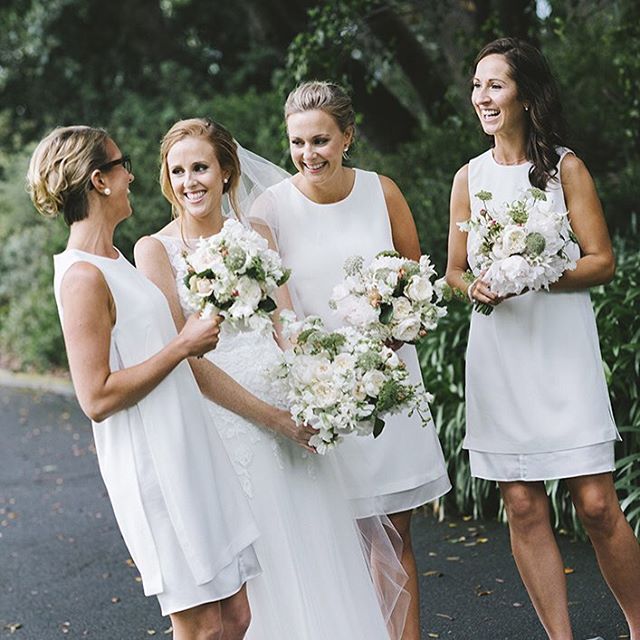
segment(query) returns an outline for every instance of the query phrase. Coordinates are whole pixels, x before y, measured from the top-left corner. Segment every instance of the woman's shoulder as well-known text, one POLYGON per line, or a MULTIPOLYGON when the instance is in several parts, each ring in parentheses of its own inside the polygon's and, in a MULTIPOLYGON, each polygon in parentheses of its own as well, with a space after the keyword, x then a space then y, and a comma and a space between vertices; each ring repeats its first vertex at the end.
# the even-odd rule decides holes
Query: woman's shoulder
POLYGON ((563 183, 566 179, 578 178, 589 173, 584 161, 571 149, 564 147, 558 147, 556 150, 559 156, 558 165, 563 183))

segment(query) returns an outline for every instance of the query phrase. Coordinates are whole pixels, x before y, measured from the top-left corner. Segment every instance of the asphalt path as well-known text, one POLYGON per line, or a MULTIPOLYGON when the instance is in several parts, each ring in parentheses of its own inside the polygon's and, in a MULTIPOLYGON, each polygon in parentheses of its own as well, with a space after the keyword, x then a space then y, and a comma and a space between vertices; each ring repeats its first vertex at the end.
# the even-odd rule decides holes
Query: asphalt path
MULTIPOLYGON (((120 537, 99 472, 89 424, 73 398, 48 392, 0 386, 0 636, 24 640, 50 640, 64 637, 121 640, 171 637, 170 620, 162 617, 156 599, 143 596, 139 575, 120 537)), ((461 640, 542 640, 546 638, 523 588, 510 555, 507 530, 502 524, 450 517, 439 523, 427 508, 415 513, 413 534, 422 590, 423 639, 442 638, 461 640)), ((600 636, 607 640, 629 638, 622 614, 600 576, 590 544, 558 537, 567 569, 571 614, 577 640, 600 636)))

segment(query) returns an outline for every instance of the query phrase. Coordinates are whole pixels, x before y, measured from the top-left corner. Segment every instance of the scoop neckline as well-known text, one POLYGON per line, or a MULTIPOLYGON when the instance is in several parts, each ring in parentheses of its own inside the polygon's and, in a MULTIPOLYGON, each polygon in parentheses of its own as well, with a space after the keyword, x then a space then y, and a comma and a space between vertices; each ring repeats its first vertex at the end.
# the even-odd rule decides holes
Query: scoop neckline
POLYGON ((353 195, 356 190, 356 186, 359 178, 360 170, 353 166, 354 174, 354 182, 348 194, 343 198, 337 201, 328 203, 320 203, 313 200, 301 191, 293 182, 293 175, 289 180, 290 183, 295 192, 302 198, 315 206, 322 207, 329 207, 342 204, 348 201, 353 195))

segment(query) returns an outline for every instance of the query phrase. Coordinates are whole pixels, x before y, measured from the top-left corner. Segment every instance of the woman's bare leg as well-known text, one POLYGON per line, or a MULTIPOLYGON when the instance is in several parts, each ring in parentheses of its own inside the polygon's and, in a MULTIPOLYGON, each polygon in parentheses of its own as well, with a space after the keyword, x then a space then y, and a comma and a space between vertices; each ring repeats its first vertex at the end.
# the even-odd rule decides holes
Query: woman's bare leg
POLYGON ((566 480, 579 517, 585 528, 593 545, 600 568, 605 579, 623 611, 630 629, 631 640, 640 640, 640 546, 620 507, 611 472, 574 478, 566 480))
POLYGON ((408 580, 405 587, 411 597, 404 630, 402 636, 402 640, 420 640, 420 598, 416 563, 412 544, 410 527, 412 511, 405 511, 394 514, 388 516, 394 527, 402 538, 402 550, 401 563, 408 576, 408 580))
POLYGON ((565 576, 563 564, 550 522, 549 501, 542 482, 499 482, 507 513, 509 525, 512 551, 520 574, 541 622, 551 640, 569 640, 573 638, 569 618, 565 576))

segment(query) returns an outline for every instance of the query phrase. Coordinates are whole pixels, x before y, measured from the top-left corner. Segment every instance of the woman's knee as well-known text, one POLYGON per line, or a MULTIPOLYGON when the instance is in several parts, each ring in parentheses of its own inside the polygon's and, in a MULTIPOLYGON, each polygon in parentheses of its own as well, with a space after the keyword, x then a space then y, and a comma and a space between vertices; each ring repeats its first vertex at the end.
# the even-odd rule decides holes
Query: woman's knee
POLYGON ((218 603, 212 603, 198 606, 171 616, 174 629, 178 636, 186 638, 190 640, 221 640, 223 637, 223 625, 219 609, 218 603))
POLYGON ((251 623, 251 614, 250 607, 246 606, 234 611, 232 615, 225 618, 224 622, 225 634, 225 640, 227 637, 239 640, 244 637, 251 623))
POLYGON ((574 502, 578 516, 584 527, 590 535, 597 534, 609 534, 613 531, 620 518, 624 517, 620 509, 617 497, 614 498, 609 492, 604 492, 592 491, 574 502))
POLYGON ((518 524, 530 526, 542 522, 548 523, 548 500, 546 494, 542 493, 538 490, 524 485, 515 485, 507 488, 501 487, 508 519, 511 525, 518 524))

